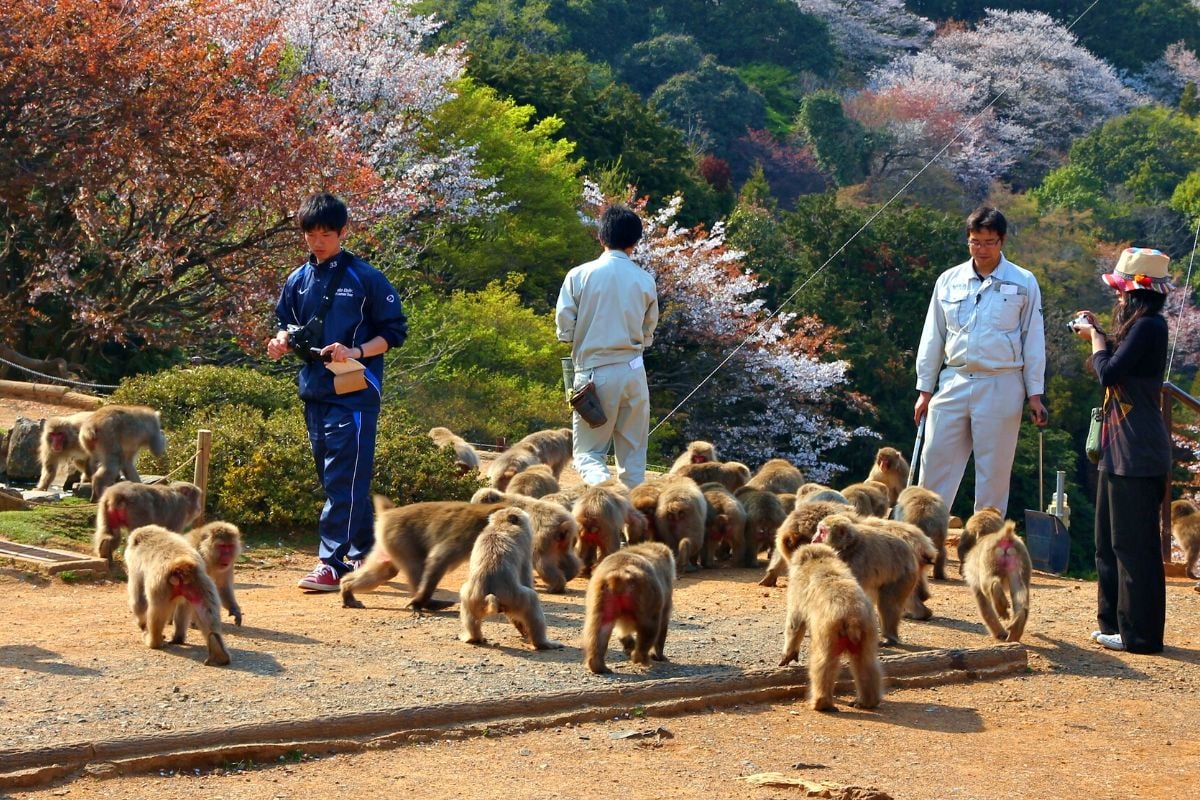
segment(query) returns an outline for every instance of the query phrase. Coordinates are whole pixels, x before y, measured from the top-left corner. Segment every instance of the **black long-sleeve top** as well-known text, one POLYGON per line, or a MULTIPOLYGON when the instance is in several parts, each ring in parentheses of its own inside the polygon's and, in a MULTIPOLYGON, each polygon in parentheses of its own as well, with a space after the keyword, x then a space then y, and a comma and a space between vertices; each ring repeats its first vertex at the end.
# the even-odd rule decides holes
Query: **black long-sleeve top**
POLYGON ((1101 470, 1128 477, 1150 477, 1168 475, 1170 468, 1170 438, 1161 414, 1162 386, 1167 357, 1168 324, 1160 314, 1138 319, 1114 352, 1102 351, 1093 354, 1092 365, 1105 391, 1103 417, 1101 470))

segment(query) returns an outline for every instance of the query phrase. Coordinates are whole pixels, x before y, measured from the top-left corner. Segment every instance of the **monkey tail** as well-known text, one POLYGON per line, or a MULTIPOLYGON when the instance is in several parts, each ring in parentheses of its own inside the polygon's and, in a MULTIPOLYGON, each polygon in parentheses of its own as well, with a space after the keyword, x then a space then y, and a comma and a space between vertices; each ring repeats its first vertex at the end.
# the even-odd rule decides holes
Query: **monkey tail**
POLYGON ((678 544, 678 559, 677 564, 686 567, 691 561, 693 555, 692 550, 692 544, 690 539, 686 538, 682 538, 678 544))
POLYGON ((862 628, 861 621, 856 615, 842 621, 840 627, 841 629, 836 637, 835 651, 839 655, 846 652, 856 656, 861 653, 867 632, 862 628))
POLYGON ((483 602, 486 614, 491 615, 499 614, 501 610, 500 604, 495 594, 489 594, 484 597, 483 602))
POLYGON ((161 412, 155 410, 155 416, 157 428, 155 435, 149 445, 149 448, 154 455, 161 458, 166 455, 167 444, 166 439, 161 426, 161 412))

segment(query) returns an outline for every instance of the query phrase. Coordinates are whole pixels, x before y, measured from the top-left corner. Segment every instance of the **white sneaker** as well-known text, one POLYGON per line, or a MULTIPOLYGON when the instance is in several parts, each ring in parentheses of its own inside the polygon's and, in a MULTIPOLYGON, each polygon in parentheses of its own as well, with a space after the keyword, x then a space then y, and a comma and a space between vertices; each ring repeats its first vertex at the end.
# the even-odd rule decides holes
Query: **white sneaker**
POLYGON ((1126 648, 1120 634, 1104 634, 1102 633, 1094 638, 1099 644, 1108 649, 1118 651, 1124 651, 1126 648))

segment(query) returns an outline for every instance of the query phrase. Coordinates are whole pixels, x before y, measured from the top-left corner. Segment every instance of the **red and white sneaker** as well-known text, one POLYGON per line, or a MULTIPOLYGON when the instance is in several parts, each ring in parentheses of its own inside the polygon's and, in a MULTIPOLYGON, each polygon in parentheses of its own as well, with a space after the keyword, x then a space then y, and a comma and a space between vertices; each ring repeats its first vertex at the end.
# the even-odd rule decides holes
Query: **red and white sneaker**
POLYGON ((307 575, 298 582, 299 587, 308 591, 325 592, 331 592, 338 591, 340 587, 340 580, 336 571, 329 565, 321 562, 307 575))

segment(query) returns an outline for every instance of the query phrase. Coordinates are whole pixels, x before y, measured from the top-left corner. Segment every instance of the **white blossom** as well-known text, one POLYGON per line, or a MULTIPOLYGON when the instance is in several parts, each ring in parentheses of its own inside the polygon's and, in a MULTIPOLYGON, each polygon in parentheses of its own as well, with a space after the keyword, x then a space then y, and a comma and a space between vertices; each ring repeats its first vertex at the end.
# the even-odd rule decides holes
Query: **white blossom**
POLYGON ((840 53, 846 69, 856 72, 884 63, 899 55, 926 47, 935 30, 934 22, 906 10, 903 0, 794 0, 800 9, 821 19, 828 25, 830 34, 840 53))
MULTIPOLYGON (((1125 112, 1142 99, 1122 84, 1111 67, 1079 45, 1074 35, 1044 13, 989 10, 984 20, 973 30, 951 29, 935 38, 926 52, 901 57, 872 74, 866 90, 878 106, 884 98, 901 98, 897 104, 920 107, 923 103, 947 113, 962 136, 947 152, 944 164, 966 184, 975 184, 990 176, 1010 176, 1017 168, 1036 175, 1054 165, 1073 141, 1110 118, 1125 112)), ((897 124, 884 124, 904 144, 918 147, 922 156, 932 157, 954 137, 929 128, 913 130, 920 115, 897 114, 897 124)))
POLYGON ((477 159, 473 148, 444 141, 432 142, 425 126, 433 111, 454 96, 451 85, 464 71, 463 45, 442 46, 427 52, 423 43, 442 24, 431 16, 412 13, 416 0, 340 0, 333 4, 311 0, 255 0, 254 5, 280 21, 280 34, 299 55, 300 73, 315 77, 333 111, 334 123, 320 132, 357 149, 382 179, 380 189, 359 211, 370 215, 435 213, 448 220, 493 213, 502 207, 494 178, 476 176, 477 159))
MULTIPOLYGON (((705 374, 684 364, 658 363, 679 381, 693 381, 698 388, 670 424, 681 427, 685 437, 711 440, 731 459, 757 464, 775 456, 789 459, 815 480, 826 481, 846 468, 827 459, 828 452, 857 438, 875 435, 865 428, 850 430, 829 412, 831 400, 845 389, 849 364, 844 361, 821 361, 801 349, 791 327, 795 314, 770 315, 756 296, 764 284, 741 264, 745 253, 726 247, 724 224, 716 223, 711 230, 682 228, 676 221, 683 199, 677 196, 651 216, 640 205, 645 233, 632 257, 656 277, 661 315, 650 357, 663 352, 707 357, 715 363, 729 358, 708 383, 705 374)), ((593 218, 606 200, 594 184, 584 181, 584 218, 593 218)), ((650 373, 651 391, 667 376, 650 373)))

